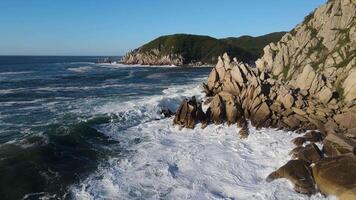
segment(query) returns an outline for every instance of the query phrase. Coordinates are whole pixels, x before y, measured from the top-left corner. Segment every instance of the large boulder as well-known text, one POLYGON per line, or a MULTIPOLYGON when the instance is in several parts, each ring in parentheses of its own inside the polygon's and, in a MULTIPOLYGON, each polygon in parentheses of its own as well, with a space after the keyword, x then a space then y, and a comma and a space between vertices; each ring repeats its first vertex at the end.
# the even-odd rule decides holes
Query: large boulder
POLYGON ((311 169, 308 162, 307 162, 303 160, 291 160, 277 170, 269 175, 266 180, 269 182, 279 178, 285 178, 289 180, 294 184, 294 188, 297 192, 305 194, 314 194, 316 191, 314 181, 312 177, 311 169))
POLYGON ((263 102, 257 109, 255 113, 252 114, 251 119, 252 124, 257 127, 260 127, 265 124, 266 120, 270 118, 271 113, 270 109, 266 102, 263 102))
POLYGON ((179 107, 176 112, 173 122, 173 124, 178 125, 182 127, 190 128, 193 129, 194 128, 197 121, 201 121, 203 119, 204 115, 203 111, 202 110, 201 103, 197 102, 195 97, 193 97, 188 100, 189 99, 184 99, 179 107))
POLYGON ((330 132, 323 141, 323 145, 325 153, 329 156, 336 156, 347 153, 354 152, 356 147, 356 142, 344 136, 344 135, 331 132, 330 132))
POLYGON ((341 200, 356 200, 356 158, 354 154, 346 154, 339 156, 335 157, 325 158, 318 162, 312 167, 312 171, 314 176, 315 181, 318 186, 319 190, 328 195, 332 195, 336 196, 341 200))

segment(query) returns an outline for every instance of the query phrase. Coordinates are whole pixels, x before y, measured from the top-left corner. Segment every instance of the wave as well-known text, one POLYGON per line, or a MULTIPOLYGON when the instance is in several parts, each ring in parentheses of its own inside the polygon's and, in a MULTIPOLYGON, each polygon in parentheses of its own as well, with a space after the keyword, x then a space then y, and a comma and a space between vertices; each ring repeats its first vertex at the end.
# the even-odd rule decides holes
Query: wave
POLYGON ((34 73, 34 71, 18 71, 16 72, 0 72, 0 75, 12 75, 25 74, 34 73))
POLYGON ((193 130, 179 129, 171 125, 171 118, 142 124, 126 130, 125 135, 138 138, 145 138, 140 143, 131 148, 136 152, 132 157, 111 159, 108 166, 101 167, 96 173, 76 187, 72 188, 73 196, 77 199, 200 199, 306 199, 326 199, 320 194, 314 195, 310 197, 294 192, 292 184, 286 180, 280 180, 270 183, 264 181, 267 175, 289 160, 288 152, 294 145, 289 141, 298 134, 291 132, 277 131, 273 129, 267 129, 257 130, 250 126, 251 133, 248 139, 244 140, 239 139, 236 127, 210 125, 203 130, 198 127, 193 130))
POLYGON ((84 73, 89 71, 93 69, 93 67, 89 66, 80 66, 82 67, 77 67, 67 68, 67 70, 74 72, 80 73, 84 73))
POLYGON ((93 127, 110 121, 110 116, 97 116, 85 122, 80 122, 70 125, 52 124, 48 125, 42 134, 24 136, 13 141, 0 145, 0 167, 2 170, 0 185, 0 194, 6 194, 5 199, 45 199, 48 197, 53 197, 47 199, 66 199, 68 186, 83 179, 96 169, 98 162, 107 158, 110 154, 110 150, 119 146, 118 142, 111 140, 106 136, 93 127))
POLYGON ((258 131, 250 125, 250 136, 245 140, 239 139, 237 126, 210 125, 204 129, 200 129, 200 124, 193 130, 183 128, 182 130, 172 125, 172 118, 164 119, 160 116, 159 111, 163 106, 175 110, 183 98, 195 95, 199 98, 203 98, 200 87, 194 84, 171 87, 163 91, 163 95, 152 96, 124 103, 109 103, 94 110, 95 114, 106 114, 111 113, 118 117, 99 129, 101 132, 125 146, 131 153, 124 156, 114 156, 108 161, 101 164, 96 172, 80 183, 71 187, 70 193, 74 199, 262 199, 311 199, 315 200, 326 199, 320 194, 311 196, 295 193, 292 184, 286 180, 279 180, 269 183, 264 180, 268 174, 278 168, 290 159, 288 153, 294 146, 289 140, 298 136, 296 133, 264 128, 258 131))

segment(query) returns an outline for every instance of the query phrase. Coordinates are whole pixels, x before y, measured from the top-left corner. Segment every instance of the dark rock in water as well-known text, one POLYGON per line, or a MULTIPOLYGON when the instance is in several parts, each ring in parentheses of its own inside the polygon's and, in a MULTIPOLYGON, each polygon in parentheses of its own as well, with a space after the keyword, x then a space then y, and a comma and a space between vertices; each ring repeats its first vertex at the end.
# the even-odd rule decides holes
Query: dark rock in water
POLYGON ((319 188, 322 193, 329 195, 333 195, 337 196, 341 200, 356 200, 356 158, 354 154, 343 154, 345 155, 329 158, 325 158, 315 164, 312 168, 313 173, 315 181, 319 188))
POLYGON ((309 141, 310 142, 321 142, 325 136, 320 132, 318 131, 308 131, 304 136, 298 137, 293 139, 292 142, 297 146, 302 146, 305 142, 309 141))
POLYGON ((165 117, 165 118, 170 117, 176 113, 172 112, 169 108, 163 107, 165 108, 162 108, 160 113, 165 117))
POLYGON ((197 103, 196 99, 194 96, 189 99, 184 99, 177 111, 174 119, 173 124, 182 126, 183 127, 189 128, 193 129, 194 128, 197 121, 201 121, 204 117, 204 113, 202 110, 201 103, 197 103))
POLYGON ((308 131, 303 137, 307 140, 305 141, 314 142, 321 142, 324 138, 325 137, 321 132, 317 131, 308 131))
POLYGON ((292 158, 306 161, 310 163, 314 163, 318 161, 323 157, 322 153, 318 147, 314 144, 309 144, 304 147, 298 147, 294 149, 291 151, 292 157, 292 158))
POLYGON ((240 138, 241 139, 246 139, 248 137, 249 133, 248 124, 245 118, 240 118, 242 119, 238 120, 237 125, 240 129, 241 128, 239 132, 240 138))
POLYGON ((294 185, 294 187, 295 191, 300 193, 307 194, 312 194, 316 193, 316 190, 310 167, 309 168, 309 163, 303 160, 291 160, 283 166, 281 167, 276 171, 270 174, 266 179, 269 183, 270 182, 276 179, 282 178, 286 178, 291 181, 294 185))
POLYGON ((298 138, 294 138, 291 142, 295 144, 297 147, 298 145, 298 147, 303 145, 306 141, 307 140, 303 137, 296 137, 298 138))

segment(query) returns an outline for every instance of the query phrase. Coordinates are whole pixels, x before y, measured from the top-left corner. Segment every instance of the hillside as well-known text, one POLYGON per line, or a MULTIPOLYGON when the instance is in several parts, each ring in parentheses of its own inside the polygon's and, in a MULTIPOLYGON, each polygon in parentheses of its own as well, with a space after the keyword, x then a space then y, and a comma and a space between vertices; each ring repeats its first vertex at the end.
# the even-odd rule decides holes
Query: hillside
POLYGON ((248 36, 248 35, 235 38, 236 37, 232 37, 221 39, 221 40, 230 45, 235 46, 247 51, 253 55, 253 56, 258 57, 262 56, 263 52, 263 48, 270 43, 279 41, 286 32, 276 32, 272 33, 256 37, 248 36))
POLYGON ((246 62, 252 62, 257 59, 261 53, 264 46, 279 39, 283 36, 284 32, 279 32, 258 37, 244 36, 237 38, 218 39, 207 36, 184 34, 178 34, 162 36, 129 53, 123 58, 122 62, 128 64, 168 65, 191 65, 212 64, 217 62, 217 58, 225 52, 226 52, 239 60, 246 62))
POLYGON ((329 0, 327 3, 305 17, 304 21, 297 26, 291 31, 283 36, 281 40, 276 43, 272 43, 264 48, 264 54, 261 59, 256 61, 256 65, 259 70, 269 72, 277 79, 289 85, 306 91, 315 96, 325 103, 329 102, 334 103, 338 100, 343 100, 349 104, 356 96, 356 84, 355 80, 356 70, 356 33, 355 4, 348 0, 329 0))

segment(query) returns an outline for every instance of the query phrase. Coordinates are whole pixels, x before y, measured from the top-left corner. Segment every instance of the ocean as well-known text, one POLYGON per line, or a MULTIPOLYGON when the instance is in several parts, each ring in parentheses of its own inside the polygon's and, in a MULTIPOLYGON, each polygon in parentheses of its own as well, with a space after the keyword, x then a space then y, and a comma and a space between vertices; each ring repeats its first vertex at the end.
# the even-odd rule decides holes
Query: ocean
POLYGON ((118 64, 95 64, 96 60, 103 57, 18 56, 0 56, 0 199, 199 199, 326 199, 321 195, 306 196, 294 192, 292 184, 282 179, 267 184, 265 177, 290 159, 288 152, 294 148, 290 140, 298 135, 296 133, 270 129, 256 129, 250 125, 250 136, 245 140, 239 139, 237 126, 209 125, 203 130, 199 123, 194 130, 181 129, 172 125, 172 118, 166 118, 159 112, 166 108, 175 111, 183 99, 193 96, 204 98, 201 88, 201 82, 206 81, 211 69, 207 67, 191 68, 164 66, 129 66, 118 64))

